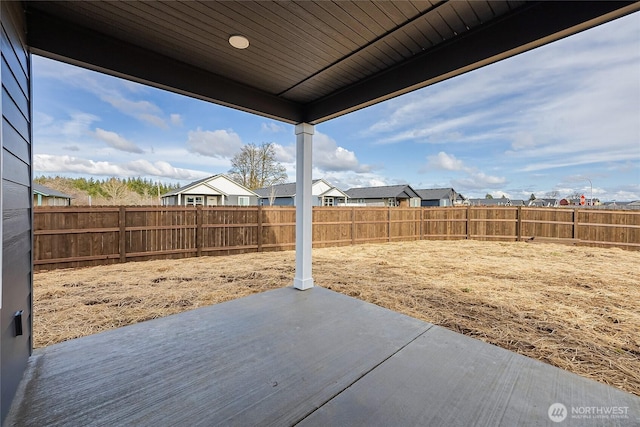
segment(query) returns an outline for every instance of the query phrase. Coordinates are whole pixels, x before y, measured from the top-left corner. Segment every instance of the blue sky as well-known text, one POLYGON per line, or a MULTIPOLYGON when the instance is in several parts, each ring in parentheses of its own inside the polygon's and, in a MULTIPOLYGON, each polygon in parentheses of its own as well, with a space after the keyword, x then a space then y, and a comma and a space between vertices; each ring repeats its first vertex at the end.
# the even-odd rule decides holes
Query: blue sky
MULTIPOLYGON (((623 201, 640 199, 640 13, 636 13, 546 46, 318 125, 314 139, 314 178, 323 178, 341 188, 408 183, 417 188, 452 187, 467 197, 483 197, 486 193, 526 200, 532 192, 539 196, 555 191, 562 197, 578 192, 590 197, 592 182, 594 199, 623 201)), ((247 143, 274 142, 279 160, 286 167, 291 181, 295 181, 295 138, 293 126, 35 56, 33 60, 34 138, 34 175, 91 176, 100 179, 111 177, 140 177, 183 184, 230 169, 230 159, 247 143)))

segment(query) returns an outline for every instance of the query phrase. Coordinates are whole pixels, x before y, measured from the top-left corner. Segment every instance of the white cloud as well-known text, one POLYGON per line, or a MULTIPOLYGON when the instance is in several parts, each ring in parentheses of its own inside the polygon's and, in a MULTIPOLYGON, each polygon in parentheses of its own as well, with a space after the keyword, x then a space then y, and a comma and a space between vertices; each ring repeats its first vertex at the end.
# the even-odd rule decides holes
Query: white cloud
POLYGON ((322 178, 343 191, 356 187, 371 187, 395 184, 397 182, 391 182, 386 178, 380 175, 371 172, 359 173, 351 171, 326 171, 314 168, 313 174, 314 178, 322 178))
MULTIPOLYGON (((540 161, 527 164, 521 170, 525 172, 536 171, 592 164, 602 162, 607 162, 626 161, 632 159, 640 159, 640 150, 615 150, 599 152, 593 150, 581 153, 570 153, 557 146, 555 147, 551 146, 538 150, 538 156, 542 156, 542 152, 548 155, 540 161)), ((520 156, 520 154, 516 154, 508 151, 507 155, 520 156)))
POLYGON ((487 115, 486 111, 485 112, 471 113, 461 117, 432 119, 423 125, 419 124, 415 127, 410 129, 388 137, 378 139, 376 143, 382 144, 391 143, 396 143, 404 141, 411 141, 429 143, 443 143, 460 141, 464 136, 462 130, 468 125, 476 123, 483 120, 487 115))
POLYGON ((366 172, 371 171, 371 166, 360 164, 354 152, 337 145, 336 141, 327 135, 320 132, 316 131, 313 138, 313 164, 324 171, 343 171, 366 172))
POLYGON ((34 172, 43 172, 66 173, 64 172, 108 176, 119 176, 123 172, 122 168, 109 162, 103 161, 94 161, 71 156, 61 156, 45 154, 36 154, 34 157, 34 172))
POLYGON ((47 127, 53 124, 55 120, 54 118, 49 115, 39 111, 34 111, 33 116, 33 121, 39 125, 37 126, 43 127, 47 127))
POLYGON ((167 178, 179 180, 194 180, 203 178, 212 174, 201 171, 179 168, 173 166, 167 162, 159 161, 152 163, 143 159, 118 164, 106 161, 97 161, 71 156, 60 156, 44 154, 36 154, 34 157, 34 173, 66 173, 83 174, 95 176, 113 176, 124 177, 147 176, 167 178))
MULTIPOLYGON (((361 164, 354 152, 338 145, 334 139, 327 135, 316 130, 313 137, 313 149, 312 158, 313 164, 321 173, 340 172, 345 172, 350 171, 360 173, 368 172, 373 168, 368 165, 361 164)), ((296 147, 294 143, 286 146, 276 143, 272 143, 276 154, 276 160, 286 165, 290 165, 293 171, 296 158, 296 147)))
POLYGON ((492 196, 495 198, 502 198, 502 197, 510 199, 512 198, 510 194, 500 190, 492 192, 492 196))
POLYGON ((611 200, 622 201, 635 201, 640 200, 640 188, 637 188, 635 191, 619 190, 610 193, 611 200))
POLYGON ((34 113, 34 145, 37 147, 50 147, 64 142, 68 146, 74 146, 78 147, 87 145, 87 137, 93 134, 91 128, 94 122, 100 121, 100 118, 94 115, 82 112, 75 112, 70 114, 69 119, 65 120, 56 120, 46 114, 38 113, 34 113))
POLYGON ((118 150, 133 153, 143 153, 144 151, 133 143, 127 140, 121 136, 114 132, 104 130, 100 128, 96 128, 94 135, 99 139, 105 142, 109 146, 118 150))
POLYGON ((153 163, 143 159, 139 159, 122 165, 128 170, 134 172, 134 174, 139 174, 183 180, 192 180, 199 179, 212 175, 207 172, 174 167, 169 163, 165 161, 157 161, 153 163))
POLYGON ((497 189, 502 187, 507 182, 505 178, 488 175, 482 172, 473 172, 464 178, 451 180, 452 185, 459 191, 463 191, 486 189, 497 189))
POLYGON ((181 126, 183 125, 183 121, 182 118, 180 114, 171 114, 170 117, 170 121, 172 125, 177 126, 181 126))
POLYGON ((283 163, 295 163, 296 159, 296 150, 294 145, 283 146, 283 145, 277 143, 273 143, 273 147, 275 155, 277 161, 283 163))
POLYGON ((439 152, 437 155, 428 157, 427 168, 446 170, 456 171, 464 169, 464 163, 453 155, 449 155, 444 152, 439 152))
POLYGON ((138 98, 150 89, 146 86, 133 82, 109 76, 78 67, 35 56, 34 61, 35 79, 45 78, 58 80, 63 83, 89 92, 122 113, 162 129, 169 129, 169 123, 177 125, 175 115, 166 116, 158 105, 145 99, 132 99, 132 95, 138 98))
POLYGON ((52 131, 57 134, 68 138, 82 138, 86 136, 86 134, 90 132, 90 128, 93 123, 100 120, 98 117, 91 114, 83 113, 73 113, 71 116, 71 120, 63 121, 58 128, 59 132, 55 132, 51 127, 55 127, 55 123, 52 123, 50 128, 46 130, 50 132, 52 131))
POLYGON ((458 159, 453 155, 448 154, 444 152, 440 152, 436 155, 427 157, 427 164, 419 170, 422 172, 429 172, 433 170, 444 170, 464 173, 464 177, 451 180, 452 185, 460 191, 465 191, 472 189, 499 188, 507 182, 506 178, 487 174, 474 167, 466 166, 462 160, 458 159))
POLYGON ((263 122, 261 125, 261 131, 267 133, 277 133, 284 132, 285 128, 285 127, 275 122, 263 122))
POLYGON ((241 149, 243 144, 239 135, 232 130, 226 130, 204 131, 199 128, 197 130, 188 132, 187 148, 192 152, 211 157, 232 157, 241 149))
POLYGON ((501 177, 485 174, 484 172, 476 171, 470 171, 470 179, 478 185, 483 185, 488 187, 497 186, 501 186, 506 183, 506 177, 501 177))
POLYGON ((150 101, 142 100, 132 100, 125 97, 125 95, 114 89, 109 90, 102 88, 101 90, 93 92, 102 100, 108 103, 116 109, 123 113, 163 129, 167 129, 169 127, 165 118, 161 117, 162 111, 159 107, 150 101))

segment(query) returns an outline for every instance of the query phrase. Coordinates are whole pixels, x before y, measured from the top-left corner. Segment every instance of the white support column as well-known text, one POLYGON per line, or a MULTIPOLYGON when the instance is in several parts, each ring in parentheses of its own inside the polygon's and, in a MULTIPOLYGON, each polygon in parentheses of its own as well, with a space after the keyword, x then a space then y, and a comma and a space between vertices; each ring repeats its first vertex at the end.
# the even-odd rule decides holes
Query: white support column
POLYGON ((312 136, 314 132, 314 126, 307 123, 300 123, 295 126, 296 142, 296 195, 295 199, 296 207, 296 269, 294 283, 296 289, 305 290, 314 287, 312 275, 312 136))

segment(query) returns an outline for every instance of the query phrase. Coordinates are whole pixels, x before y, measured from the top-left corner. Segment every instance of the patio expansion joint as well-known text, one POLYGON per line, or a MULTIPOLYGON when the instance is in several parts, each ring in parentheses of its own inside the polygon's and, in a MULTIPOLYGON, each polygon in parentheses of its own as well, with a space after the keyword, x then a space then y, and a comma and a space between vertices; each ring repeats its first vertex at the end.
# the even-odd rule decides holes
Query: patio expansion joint
POLYGON ((357 383, 366 376, 375 370, 384 363, 393 357, 415 341, 423 336, 432 329, 436 325, 428 324, 427 328, 422 331, 399 348, 366 371, 343 388, 331 396, 323 403, 293 423, 292 426, 295 426, 302 422, 313 414, 318 410, 357 383))

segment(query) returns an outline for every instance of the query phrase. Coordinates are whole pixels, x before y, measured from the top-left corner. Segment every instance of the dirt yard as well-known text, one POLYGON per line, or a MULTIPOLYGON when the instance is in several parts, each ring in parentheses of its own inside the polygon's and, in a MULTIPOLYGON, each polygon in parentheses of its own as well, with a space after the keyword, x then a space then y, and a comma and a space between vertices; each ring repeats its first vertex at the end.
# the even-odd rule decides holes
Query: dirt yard
MULTIPOLYGON (((640 396, 640 252, 549 244, 505 243, 469 241, 419 241, 319 249, 314 250, 313 273, 316 284, 465 334, 619 388, 640 396)), ((94 333, 293 284, 294 252, 267 253, 161 261, 153 261, 38 273, 34 276, 34 347, 40 347, 94 333)))

